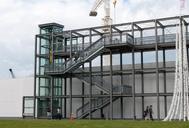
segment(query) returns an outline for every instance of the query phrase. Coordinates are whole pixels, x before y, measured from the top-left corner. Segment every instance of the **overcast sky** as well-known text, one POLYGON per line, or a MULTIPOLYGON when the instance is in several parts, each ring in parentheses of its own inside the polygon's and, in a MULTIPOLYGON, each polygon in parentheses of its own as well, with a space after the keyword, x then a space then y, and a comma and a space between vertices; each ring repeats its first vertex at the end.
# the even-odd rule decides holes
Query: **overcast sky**
MULTIPOLYGON (((39 32, 38 24, 40 24, 52 22, 56 22, 65 25, 65 29, 74 29, 99 25, 102 23, 101 19, 103 16, 103 11, 101 6, 98 11, 98 16, 94 18, 95 17, 89 17, 89 12, 95 0, 0 0, 0 79, 9 78, 10 76, 8 69, 12 68, 17 77, 22 77, 29 76, 33 75, 34 55, 34 36, 39 32)), ((174 16, 179 15, 179 0, 118 0, 116 11, 116 23, 121 23, 125 22, 143 20, 153 18, 158 18, 170 16, 174 16)), ((189 14, 189 10, 188 8, 189 4, 189 0, 185 0, 185 9, 182 14, 189 14)), ((113 16, 113 11, 111 13, 113 16)))

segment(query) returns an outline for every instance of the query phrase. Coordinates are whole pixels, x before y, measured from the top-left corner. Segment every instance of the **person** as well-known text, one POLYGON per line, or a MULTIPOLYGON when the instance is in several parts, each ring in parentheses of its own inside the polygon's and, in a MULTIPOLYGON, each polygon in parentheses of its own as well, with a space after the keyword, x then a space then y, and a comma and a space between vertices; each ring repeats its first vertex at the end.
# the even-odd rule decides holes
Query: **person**
POLYGON ((150 118, 153 122, 153 114, 152 116, 153 112, 152 106, 151 104, 149 110, 150 118))
POLYGON ((79 53, 75 52, 74 59, 75 63, 77 61, 79 57, 79 53))
POLYGON ((57 109, 57 119, 61 120, 62 116, 61 114, 61 110, 59 106, 57 109))
POLYGON ((74 119, 74 113, 71 113, 70 118, 71 121, 75 120, 74 119))
POLYGON ((49 108, 47 111, 47 118, 50 119, 51 119, 51 112, 49 108))
POLYGON ((145 111, 144 112, 144 119, 147 120, 149 119, 149 106, 147 106, 145 111))
POLYGON ((105 116, 103 112, 101 115, 102 120, 103 119, 105 119, 105 116))

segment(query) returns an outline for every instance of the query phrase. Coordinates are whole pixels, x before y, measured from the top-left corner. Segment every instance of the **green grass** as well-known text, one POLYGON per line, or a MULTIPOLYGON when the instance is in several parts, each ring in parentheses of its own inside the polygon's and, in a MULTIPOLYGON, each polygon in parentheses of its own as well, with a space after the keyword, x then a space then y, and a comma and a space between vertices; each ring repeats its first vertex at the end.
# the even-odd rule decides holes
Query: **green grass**
POLYGON ((176 121, 172 122, 154 121, 137 121, 119 120, 110 121, 102 120, 90 120, 92 121, 86 120, 75 120, 73 121, 65 120, 26 120, 0 120, 0 128, 189 128, 189 122, 178 122, 176 121))

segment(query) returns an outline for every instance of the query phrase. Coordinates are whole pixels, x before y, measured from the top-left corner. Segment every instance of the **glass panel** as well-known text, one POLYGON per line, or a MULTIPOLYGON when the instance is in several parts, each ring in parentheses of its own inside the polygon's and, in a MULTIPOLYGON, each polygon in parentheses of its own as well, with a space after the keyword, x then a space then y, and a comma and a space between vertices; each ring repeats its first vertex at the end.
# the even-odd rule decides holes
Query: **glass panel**
POLYGON ((175 49, 173 50, 166 50, 165 52, 165 56, 166 62, 171 61, 175 61, 176 59, 176 53, 175 49))
POLYGON ((46 117, 47 115, 47 110, 49 110, 50 106, 50 99, 48 98, 44 99, 39 99, 38 102, 38 116, 41 117, 46 117))
POLYGON ((57 96, 58 96, 62 95, 62 79, 60 78, 55 78, 54 81, 54 95, 57 96))
POLYGON ((49 49, 42 47, 41 48, 41 53, 39 54, 48 54, 49 53, 49 49))
POLYGON ((54 95, 57 96, 61 96, 62 92, 62 88, 55 88, 54 91, 54 95))
POLYGON ((24 106, 27 107, 33 107, 34 102, 33 99, 25 99, 25 100, 24 104, 25 102, 24 106))
POLYGON ((40 96, 49 96, 50 95, 50 91, 49 88, 45 87, 40 87, 40 96))
POLYGON ((50 80, 46 78, 40 78, 40 86, 44 86, 43 87, 45 86, 48 87, 50 84, 50 80))
POLYGON ((24 113, 29 113, 27 114, 32 113, 33 113, 33 108, 25 108, 24 111, 24 113))
POLYGON ((112 62, 113 60, 112 64, 115 65, 120 65, 120 54, 113 54, 112 57, 112 62))
POLYGON ((141 54, 142 53, 139 52, 135 53, 135 64, 141 64, 141 54))
POLYGON ((158 51, 158 60, 159 62, 163 62, 163 51, 161 50, 162 51, 158 51))
POLYGON ((125 53, 127 54, 123 54, 123 64, 132 64, 132 54, 130 53, 125 53))
POLYGON ((44 67, 40 67, 40 75, 44 75, 45 68, 44 67))
POLYGON ((44 65, 48 64, 49 61, 47 60, 49 59, 41 58, 40 59, 41 66, 45 66, 44 65))
POLYGON ((24 106, 23 110, 24 108, 23 116, 25 117, 29 116, 27 117, 32 116, 33 116, 34 110, 34 105, 33 107, 34 103, 34 99, 32 98, 26 97, 25 96, 23 100, 25 101, 23 101, 24 103, 24 104, 23 108, 24 106))

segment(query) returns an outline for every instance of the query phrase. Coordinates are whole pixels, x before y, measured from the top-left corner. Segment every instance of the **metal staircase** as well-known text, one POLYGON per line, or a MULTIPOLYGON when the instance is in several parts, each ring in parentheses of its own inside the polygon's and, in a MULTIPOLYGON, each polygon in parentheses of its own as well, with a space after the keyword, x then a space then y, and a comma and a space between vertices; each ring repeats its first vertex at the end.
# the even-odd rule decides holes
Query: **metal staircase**
MULTIPOLYGON (((109 83, 106 81, 100 76, 92 76, 92 86, 95 86, 98 90, 102 91, 107 94, 111 93, 110 92, 108 88, 110 84, 111 83, 109 83)), ((88 74, 86 75, 83 74, 88 73, 86 71, 80 68, 79 68, 75 70, 74 76, 83 82, 88 85, 90 85, 90 78, 88 74)))
POLYGON ((75 54, 77 54, 77 58, 73 56, 63 63, 59 64, 54 64, 46 65, 45 68, 45 74, 49 75, 53 75, 64 74, 70 72, 70 73, 77 69, 78 68, 83 64, 92 60, 101 54, 106 46, 117 45, 121 45, 126 44, 130 47, 133 47, 133 37, 131 35, 127 34, 126 35, 126 41, 123 42, 123 41, 116 40, 116 43, 113 39, 112 41, 108 35, 101 36, 101 38, 100 38, 83 50, 79 49, 78 51, 75 51, 75 54))
MULTIPOLYGON (((99 108, 104 108, 106 106, 110 103, 110 99, 109 97, 105 97, 103 98, 99 98, 91 99, 91 110, 90 109, 90 102, 85 103, 83 106, 79 107, 76 111, 76 115, 77 119, 81 119, 87 117, 89 115, 90 111, 92 112, 90 113, 96 112, 94 111, 101 109, 99 108)), ((114 101, 120 97, 114 97, 113 100, 114 101)))
POLYGON ((63 74, 74 71, 75 70, 80 67, 83 63, 90 61, 97 57, 102 51, 104 48, 104 44, 103 37, 102 37, 96 41, 88 47, 82 51, 80 51, 77 53, 75 53, 79 55, 78 56, 77 58, 74 57, 70 58, 62 64, 53 64, 46 66, 45 71, 46 74, 51 75, 63 74))
MULTIPOLYGON (((101 98, 97 98, 91 99, 91 109, 90 106, 90 101, 86 103, 82 106, 77 109, 76 111, 76 115, 77 119, 81 119, 84 118, 88 116, 91 111, 91 113, 95 112, 95 111, 105 107, 110 104, 110 97, 105 97, 101 98)), ((131 94, 132 90, 131 86, 126 86, 126 85, 124 86, 117 86, 114 88, 113 89, 113 93, 131 94), (118 89, 119 88, 121 89, 118 89)), ((119 98, 121 97, 113 97, 112 102, 113 100, 113 102, 119 98)))
MULTIPOLYGON (((90 102, 85 103, 83 106, 79 107, 76 111, 76 115, 78 119, 84 118, 89 115, 90 111, 92 113, 101 108, 103 108, 109 104, 110 102, 110 97, 104 97, 102 98, 97 98, 91 99, 91 110, 90 107, 90 102)), ((110 90, 109 88, 110 84, 109 82, 104 80, 101 76, 92 76, 92 86, 94 86, 101 91, 102 91, 107 94, 110 94, 110 90)), ((88 74, 86 75, 84 74, 88 73, 84 70, 80 68, 79 68, 75 70, 75 77, 76 77, 83 82, 88 85, 90 84, 90 78, 88 74), (81 73, 78 73, 79 72, 81 73)), ((132 90, 131 86, 125 85, 121 86, 113 86, 113 94, 131 94, 132 90)), ((114 101, 118 99, 120 97, 113 97, 112 101, 114 101)))
MULTIPOLYGON (((87 75, 84 74, 88 73, 79 67, 86 62, 89 62, 101 54, 106 46, 114 45, 116 43, 117 45, 121 44, 121 45, 125 43, 132 47, 133 43, 133 39, 131 35, 126 35, 126 42, 119 42, 110 41, 110 37, 106 35, 107 36, 103 36, 93 43, 83 50, 84 51, 80 50, 74 53, 78 56, 76 57, 74 56, 68 59, 68 60, 61 64, 50 64, 52 65, 45 66, 45 74, 50 75, 61 75, 67 73, 72 73, 74 72, 75 77, 76 77, 83 82, 88 85, 92 82, 92 86, 94 86, 99 90, 108 95, 106 96, 108 97, 100 98, 96 98, 91 100, 91 104, 88 102, 79 108, 78 107, 77 112, 76 114, 78 119, 86 117, 91 111, 91 113, 110 104, 110 99, 109 95, 110 93, 110 89, 109 89, 111 84, 107 81, 106 81, 100 76, 92 76, 92 78, 91 78, 87 75), (90 105, 92 106, 90 109, 90 105)), ((132 90, 131 86, 121 85, 123 86, 113 86, 113 94, 123 94, 128 93, 128 94, 132 92, 132 90)), ((114 101, 120 97, 113 97, 112 101, 114 101)))

